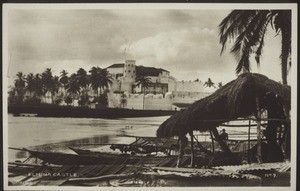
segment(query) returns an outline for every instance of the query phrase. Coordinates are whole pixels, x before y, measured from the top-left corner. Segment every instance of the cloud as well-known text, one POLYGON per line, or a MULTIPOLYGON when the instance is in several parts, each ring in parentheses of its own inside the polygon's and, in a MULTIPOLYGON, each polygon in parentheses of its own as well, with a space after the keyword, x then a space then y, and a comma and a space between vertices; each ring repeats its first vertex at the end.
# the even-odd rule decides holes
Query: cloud
MULTIPOLYGON (((46 10, 11 10, 8 19, 8 39, 10 63, 9 75, 13 76, 19 71, 37 73, 43 72, 48 67, 55 71, 65 69, 75 71, 81 67, 87 69, 93 66, 106 67, 117 62, 124 62, 124 48, 128 49, 125 57, 135 59, 138 65, 152 66, 169 70, 173 76, 180 80, 192 80, 198 78, 205 81, 208 77, 216 80, 231 79, 235 77, 236 60, 229 52, 229 48, 220 56, 221 45, 219 43, 218 26, 222 19, 228 14, 229 10, 139 10, 135 9, 129 10, 46 10)), ((274 58, 273 53, 280 49, 280 45, 266 40, 261 72, 280 80, 280 69, 276 72, 273 65, 280 66, 277 54, 274 58), (269 66, 264 69, 264 65, 269 66)), ((256 68, 253 63, 252 68, 256 68)))
POLYGON ((176 57, 185 56, 189 56, 189 53, 197 50, 205 49, 210 50, 209 44, 211 44, 209 41, 214 38, 216 38, 216 34, 214 30, 210 30, 206 28, 202 29, 196 28, 189 29, 184 29, 179 31, 165 32, 157 34, 157 35, 145 38, 132 43, 129 48, 127 44, 123 44, 120 48, 120 50, 123 50, 128 47, 129 49, 129 53, 134 57, 141 58, 149 57, 153 57, 157 62, 167 62, 172 60, 176 57))
POLYGON ((195 27, 188 28, 174 31, 158 33, 157 35, 144 38, 132 43, 129 47, 128 44, 123 44, 120 48, 120 52, 126 48, 129 49, 128 56, 137 60, 137 65, 142 65, 160 67, 171 70, 174 76, 179 76, 178 73, 186 72, 185 73, 200 71, 206 71, 219 70, 227 67, 225 63, 223 63, 224 57, 228 57, 227 62, 234 59, 227 56, 221 57, 220 54, 220 46, 218 42, 218 35, 215 29, 195 27))

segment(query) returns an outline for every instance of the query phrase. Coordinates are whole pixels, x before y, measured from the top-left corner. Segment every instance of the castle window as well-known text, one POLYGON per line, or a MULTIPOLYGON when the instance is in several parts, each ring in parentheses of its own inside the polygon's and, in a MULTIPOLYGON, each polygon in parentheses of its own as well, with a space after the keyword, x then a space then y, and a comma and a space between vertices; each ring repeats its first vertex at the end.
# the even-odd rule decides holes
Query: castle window
POLYGON ((128 70, 128 74, 129 73, 132 71, 128 70))

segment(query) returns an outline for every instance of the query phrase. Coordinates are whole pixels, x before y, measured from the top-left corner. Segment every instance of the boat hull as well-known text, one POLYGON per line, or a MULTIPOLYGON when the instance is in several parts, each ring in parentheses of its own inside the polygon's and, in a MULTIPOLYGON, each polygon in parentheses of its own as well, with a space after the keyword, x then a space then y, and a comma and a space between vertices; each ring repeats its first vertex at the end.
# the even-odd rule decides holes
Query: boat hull
MULTIPOLYGON (((133 165, 156 166, 169 166, 171 167, 176 166, 177 156, 134 156, 127 154, 122 154, 100 153, 89 155, 85 154, 79 155, 60 153, 44 152, 35 151, 27 150, 32 156, 44 161, 46 163, 58 165, 133 165)), ((190 156, 183 156, 183 164, 189 164, 190 160, 190 156)))

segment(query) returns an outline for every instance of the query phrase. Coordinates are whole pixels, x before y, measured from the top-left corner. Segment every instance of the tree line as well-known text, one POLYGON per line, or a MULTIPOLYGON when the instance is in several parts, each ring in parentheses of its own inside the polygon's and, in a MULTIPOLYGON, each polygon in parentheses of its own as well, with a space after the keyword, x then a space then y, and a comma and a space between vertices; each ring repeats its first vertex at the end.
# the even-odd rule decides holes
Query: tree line
POLYGON ((47 68, 44 72, 35 74, 31 73, 26 75, 19 71, 16 75, 16 79, 13 86, 11 87, 8 93, 8 100, 9 104, 20 104, 24 103, 35 104, 47 101, 45 100, 50 97, 52 104, 59 104, 64 101, 67 105, 74 104, 74 100, 78 98, 78 104, 81 106, 85 106, 91 102, 105 104, 107 105, 107 92, 108 88, 112 83, 112 79, 106 69, 102 69, 98 67, 92 67, 88 72, 81 67, 76 73, 69 75, 65 69, 60 72, 60 76, 53 75, 51 68, 47 68), (89 91, 93 91, 95 95, 92 101, 90 101, 89 91))

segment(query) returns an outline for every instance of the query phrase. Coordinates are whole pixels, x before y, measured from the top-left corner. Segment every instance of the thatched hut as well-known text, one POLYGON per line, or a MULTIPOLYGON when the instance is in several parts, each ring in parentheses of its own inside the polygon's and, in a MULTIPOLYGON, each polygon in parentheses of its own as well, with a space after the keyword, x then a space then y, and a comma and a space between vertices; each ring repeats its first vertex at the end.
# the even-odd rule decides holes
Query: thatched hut
POLYGON ((197 101, 188 108, 177 113, 161 124, 157 131, 157 137, 169 137, 178 136, 180 139, 189 133, 191 136, 194 130, 203 131, 211 131, 222 148, 224 152, 231 152, 227 146, 220 138, 216 127, 220 126, 222 123, 231 121, 240 118, 255 116, 259 119, 260 117, 259 113, 263 110, 268 110, 268 118, 285 119, 289 119, 289 113, 291 106, 291 91, 289 86, 283 85, 270 79, 260 74, 250 73, 244 73, 234 80, 228 83, 209 96, 197 101))

